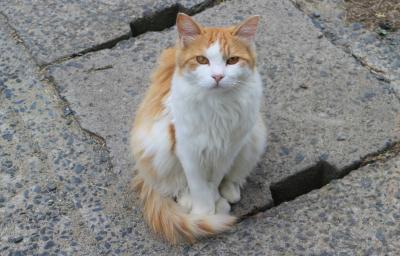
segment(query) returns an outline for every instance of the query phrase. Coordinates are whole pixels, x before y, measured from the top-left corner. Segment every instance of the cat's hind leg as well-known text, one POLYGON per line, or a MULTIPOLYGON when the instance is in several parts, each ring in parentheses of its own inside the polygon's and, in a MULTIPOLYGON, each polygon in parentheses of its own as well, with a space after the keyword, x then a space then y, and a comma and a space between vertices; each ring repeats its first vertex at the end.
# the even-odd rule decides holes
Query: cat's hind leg
POLYGON ((240 190, 241 186, 245 183, 246 179, 250 173, 255 167, 260 159, 265 150, 266 146, 266 129, 263 121, 261 117, 259 117, 257 122, 253 129, 248 141, 242 147, 237 156, 231 169, 223 179, 219 187, 220 194, 230 203, 237 203, 240 199, 240 190))

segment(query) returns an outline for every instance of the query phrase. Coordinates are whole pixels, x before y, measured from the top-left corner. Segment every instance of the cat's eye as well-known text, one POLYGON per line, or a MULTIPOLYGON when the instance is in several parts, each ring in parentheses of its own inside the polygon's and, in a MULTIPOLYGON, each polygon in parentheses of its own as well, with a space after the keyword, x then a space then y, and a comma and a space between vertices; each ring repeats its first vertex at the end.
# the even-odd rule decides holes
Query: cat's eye
POLYGON ((206 57, 202 56, 197 56, 196 59, 198 63, 203 65, 208 64, 209 64, 209 61, 206 57))
POLYGON ((239 61, 239 57, 235 57, 237 56, 233 57, 230 57, 226 62, 227 65, 231 65, 235 64, 239 61))

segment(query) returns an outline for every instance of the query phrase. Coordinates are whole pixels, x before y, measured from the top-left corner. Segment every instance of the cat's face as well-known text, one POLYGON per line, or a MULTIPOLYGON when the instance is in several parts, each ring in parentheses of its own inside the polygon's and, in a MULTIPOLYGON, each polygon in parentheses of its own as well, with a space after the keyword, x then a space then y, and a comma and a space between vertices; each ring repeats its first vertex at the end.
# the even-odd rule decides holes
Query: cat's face
POLYGON ((253 48, 253 41, 257 26, 258 20, 258 16, 251 17, 243 23, 236 27, 224 28, 202 28, 188 16, 181 14, 178 15, 177 24, 180 37, 177 54, 179 71, 182 76, 192 84, 198 86, 209 89, 227 89, 241 86, 253 73, 255 66, 255 56, 253 48))

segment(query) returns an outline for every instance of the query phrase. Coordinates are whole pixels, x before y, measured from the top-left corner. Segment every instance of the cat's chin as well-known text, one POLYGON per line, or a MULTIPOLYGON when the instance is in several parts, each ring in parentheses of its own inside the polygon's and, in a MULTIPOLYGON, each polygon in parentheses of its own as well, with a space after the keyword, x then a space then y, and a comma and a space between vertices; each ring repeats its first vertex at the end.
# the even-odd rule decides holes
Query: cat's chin
POLYGON ((207 88, 210 90, 228 90, 234 87, 226 85, 217 85, 215 84, 207 88))

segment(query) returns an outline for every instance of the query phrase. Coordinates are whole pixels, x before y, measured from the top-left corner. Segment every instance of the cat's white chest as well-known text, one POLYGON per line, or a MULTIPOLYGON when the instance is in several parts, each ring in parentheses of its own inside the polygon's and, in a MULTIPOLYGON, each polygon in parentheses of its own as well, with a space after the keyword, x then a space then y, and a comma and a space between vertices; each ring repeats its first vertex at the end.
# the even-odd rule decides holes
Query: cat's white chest
POLYGON ((240 107, 222 103, 214 104, 211 102, 202 102, 202 104, 198 103, 188 103, 182 106, 180 109, 193 109, 189 113, 185 111, 177 111, 174 116, 181 116, 175 119, 177 132, 177 141, 184 143, 186 141, 191 144, 204 154, 212 154, 216 155, 223 154, 227 154, 229 150, 236 146, 242 139, 248 129, 244 114, 240 107))
POLYGON ((169 103, 175 127, 177 145, 186 143, 185 148, 189 148, 201 156, 204 161, 218 161, 231 158, 239 151, 244 141, 254 125, 259 108, 259 93, 257 88, 248 87, 247 90, 227 91, 215 91, 220 89, 205 91, 198 90, 188 87, 181 86, 173 89, 169 103))

